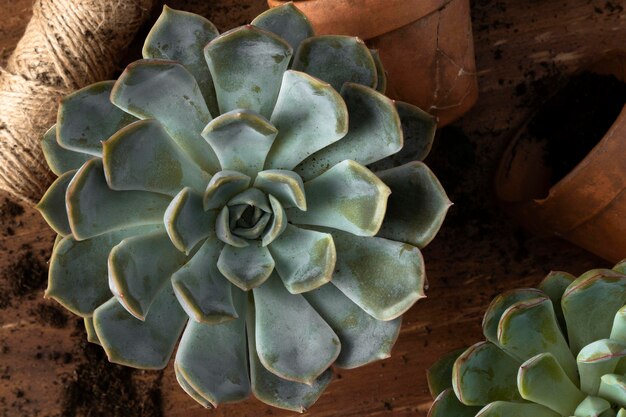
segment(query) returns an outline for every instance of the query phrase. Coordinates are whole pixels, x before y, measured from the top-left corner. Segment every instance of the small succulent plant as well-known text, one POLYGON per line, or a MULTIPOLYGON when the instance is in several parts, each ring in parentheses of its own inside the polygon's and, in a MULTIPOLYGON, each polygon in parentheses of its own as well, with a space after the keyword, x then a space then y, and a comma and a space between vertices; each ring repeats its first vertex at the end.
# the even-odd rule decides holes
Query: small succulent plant
POLYGON ((428 372, 428 380, 431 393, 436 398, 428 416, 435 417, 626 417, 626 261, 622 261, 611 270, 599 269, 588 271, 578 278, 564 272, 551 272, 537 289, 520 289, 507 292, 495 298, 487 309, 483 321, 483 332, 487 340, 476 344, 466 350, 455 351, 442 358, 428 372))
POLYGON ((42 144, 50 169, 59 176, 37 206, 58 236, 50 263, 49 285, 45 293, 84 319, 89 341, 101 344, 111 362, 146 369, 164 368, 179 341, 174 366, 180 386, 205 407, 241 400, 252 394, 272 406, 301 411, 313 403, 332 379, 332 365, 350 369, 388 356, 398 335, 402 314, 423 296, 424 267, 420 251, 437 233, 450 203, 437 179, 421 161, 430 148, 437 120, 413 106, 384 97, 385 73, 377 56, 357 38, 342 36, 315 36, 306 18, 291 4, 265 12, 248 25, 220 34, 205 18, 166 7, 146 39, 142 59, 129 65, 118 80, 96 83, 62 99, 56 125, 45 134, 42 144), (367 166, 400 151, 405 140, 415 161, 374 173, 367 166))

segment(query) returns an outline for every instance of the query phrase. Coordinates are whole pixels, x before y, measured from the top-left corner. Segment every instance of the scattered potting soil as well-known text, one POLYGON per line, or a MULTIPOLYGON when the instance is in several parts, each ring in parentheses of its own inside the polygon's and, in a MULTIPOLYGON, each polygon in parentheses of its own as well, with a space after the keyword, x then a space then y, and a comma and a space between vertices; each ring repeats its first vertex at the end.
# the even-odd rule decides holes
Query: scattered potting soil
POLYGON ((529 124, 528 132, 532 138, 545 141, 545 162, 552 170, 552 182, 556 183, 569 173, 591 150, 602 138, 612 125, 626 103, 626 84, 611 75, 602 75, 585 72, 572 77, 565 86, 542 107, 529 124))
POLYGON ((35 317, 43 324, 56 328, 65 328, 68 322, 68 317, 62 308, 57 306, 53 304, 39 304, 32 312, 35 317))
POLYGON ((43 289, 47 279, 47 269, 44 263, 35 254, 29 247, 25 247, 23 252, 19 254, 16 261, 7 267, 3 273, 6 274, 11 291, 14 296, 21 297, 32 294, 34 291, 43 289))
POLYGON ((160 376, 147 384, 137 384, 133 379, 133 374, 139 372, 129 368, 109 363, 101 347, 86 342, 84 348, 85 362, 78 365, 73 380, 67 383, 62 401, 62 408, 61 417, 159 417, 163 415, 162 410, 160 386, 160 376))

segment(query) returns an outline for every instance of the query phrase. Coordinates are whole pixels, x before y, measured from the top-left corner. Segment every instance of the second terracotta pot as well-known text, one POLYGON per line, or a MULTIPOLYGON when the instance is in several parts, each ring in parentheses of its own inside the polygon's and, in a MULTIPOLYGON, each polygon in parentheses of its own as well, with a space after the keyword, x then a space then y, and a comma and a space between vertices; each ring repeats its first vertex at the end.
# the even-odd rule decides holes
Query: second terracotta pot
MULTIPOLYGON (((412 103, 438 117, 440 126, 450 123, 468 111, 476 101, 478 92, 470 14, 469 0, 300 0, 293 3, 304 12, 312 23, 318 35, 331 34, 357 36, 365 40, 369 47, 378 50, 388 76, 387 95, 392 98, 412 103)), ((283 0, 268 0, 269 5, 273 7, 288 3, 283 0)))

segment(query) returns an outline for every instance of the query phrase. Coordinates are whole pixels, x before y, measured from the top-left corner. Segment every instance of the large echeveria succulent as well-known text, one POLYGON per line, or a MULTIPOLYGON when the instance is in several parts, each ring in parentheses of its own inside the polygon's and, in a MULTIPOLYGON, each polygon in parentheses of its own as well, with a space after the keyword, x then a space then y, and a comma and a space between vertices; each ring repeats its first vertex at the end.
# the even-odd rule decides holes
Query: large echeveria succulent
POLYGON ((413 106, 384 97, 384 73, 377 57, 359 39, 341 36, 314 36, 307 19, 290 4, 264 13, 250 24, 219 35, 212 24, 200 16, 166 8, 146 39, 142 60, 130 64, 117 81, 101 82, 78 91, 62 100, 57 122, 41 142, 51 170, 59 176, 38 205, 41 213, 59 235, 52 256, 47 294, 84 319, 90 341, 101 344, 112 362, 140 368, 157 369, 165 367, 182 333, 174 364, 179 383, 188 394, 205 406, 242 400, 251 393, 270 405, 301 411, 314 402, 332 378, 331 364, 349 369, 388 356, 400 329, 400 316, 423 295, 424 267, 419 249, 435 237, 450 203, 436 178, 421 161, 373 173, 366 166, 398 152, 406 138, 418 160, 428 154, 436 121, 413 106))
POLYGON ((537 289, 520 289, 507 292, 495 298, 488 308, 483 320, 483 332, 487 340, 476 344, 468 349, 450 353, 433 366, 428 373, 430 391, 436 399, 429 413, 429 417, 626 417, 626 261, 622 261, 613 270, 599 269, 589 271, 578 278, 564 272, 551 272, 537 289))

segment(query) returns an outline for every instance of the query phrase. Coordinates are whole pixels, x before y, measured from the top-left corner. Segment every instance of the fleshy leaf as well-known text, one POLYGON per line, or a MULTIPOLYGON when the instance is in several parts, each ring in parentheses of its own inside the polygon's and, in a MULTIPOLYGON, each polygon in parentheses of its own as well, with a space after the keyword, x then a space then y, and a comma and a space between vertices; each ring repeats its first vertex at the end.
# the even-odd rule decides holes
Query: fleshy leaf
POLYGON ((501 401, 496 401, 487 405, 476 414, 475 417, 557 417, 561 417, 561 415, 539 404, 523 403, 517 403, 501 401))
POLYGON ((580 387, 583 392, 590 395, 597 395, 600 384, 600 378, 605 374, 615 373, 614 372, 620 360, 626 356, 626 344, 616 341, 608 339, 602 339, 585 346, 579 353, 577 357, 577 361, 580 378, 580 387))
POLYGON ((579 404, 574 413, 575 417, 589 417, 600 416, 606 411, 611 409, 611 404, 607 401, 601 398, 589 396, 579 404))
POLYGON ((317 289, 303 294, 307 301, 330 326, 338 336, 341 343, 341 351, 334 365, 343 368, 355 368, 390 356, 392 348, 399 334, 402 318, 398 318, 390 321, 380 321, 375 319, 362 310, 359 306, 355 304, 333 285, 327 284, 317 289))
POLYGON ((310 156, 296 167, 295 171, 306 180, 310 179, 322 173, 334 165, 346 159, 352 159, 363 165, 368 165, 399 152, 403 145, 403 137, 400 118, 392 100, 372 89, 358 84, 348 83, 341 90, 341 94, 347 105, 349 121, 349 129, 347 134, 340 140, 324 148, 310 156))
POLYGON ((125 239, 111 250, 108 263, 109 269, 109 286, 119 302, 130 313, 141 320, 145 318, 158 295, 165 286, 170 286, 170 276, 184 264, 186 259, 185 255, 175 248, 164 231, 154 233, 131 237, 125 239))
POLYGON ((96 344, 101 345, 98 339, 93 323, 93 318, 91 317, 86 317, 82 320, 84 320, 84 324, 87 335, 87 338, 88 342, 96 344))
POLYGON ((182 307, 191 318, 198 322, 213 324, 225 322, 238 317, 233 304, 231 283, 220 273, 217 267, 217 262, 223 246, 215 237, 211 235, 189 261, 172 276, 172 284, 176 295, 182 307))
POLYGON ((231 230, 231 226, 230 211, 228 206, 224 206, 217 216, 215 226, 215 231, 218 239, 225 243, 229 246, 240 248, 244 248, 250 245, 247 240, 233 234, 231 230))
POLYGON ((142 119, 157 119, 174 140, 203 170, 212 173, 219 171, 219 163, 211 148, 200 136, 203 129, 211 119, 211 115, 203 98, 198 85, 192 74, 177 62, 155 59, 135 61, 127 67, 117 81, 111 93, 111 101, 120 108, 142 119))
POLYGON ((248 349, 249 353, 251 385, 255 397, 261 401, 272 406, 302 413, 317 400, 327 386, 331 382, 333 374, 332 369, 328 369, 324 372, 314 381, 310 385, 283 379, 267 370, 261 362, 257 353, 256 340, 254 305, 251 303, 247 320, 248 349))
POLYGON ((251 24, 268 31, 274 33, 288 42, 292 48, 293 51, 297 51, 300 44, 303 40, 314 35, 313 29, 307 17, 296 7, 290 3, 285 4, 285 5, 268 10, 256 17, 251 24))
POLYGON ((263 191, 276 197, 284 208, 298 207, 301 211, 306 211, 307 207, 304 189, 304 185, 300 176, 291 171, 281 170, 266 170, 258 173, 253 186, 263 191))
POLYGON ((611 331, 609 338, 621 342, 626 343, 626 306, 624 306, 619 309, 615 315, 611 331))
POLYGON ((188 383, 186 379, 184 374, 180 372, 179 368, 174 364, 175 377, 181 388, 192 398, 202 406, 207 409, 211 409, 213 408, 210 402, 205 398, 194 388, 188 383))
POLYGON ((112 231, 141 225, 162 223, 163 214, 169 202, 170 198, 164 195, 142 191, 114 191, 109 188, 106 182, 101 159, 92 159, 80 168, 70 183, 66 195, 66 203, 69 221, 72 233, 76 239, 81 240, 89 238, 112 231))
POLYGON ((288 224, 283 233, 268 246, 276 265, 276 270, 288 291, 294 294, 310 291, 330 281, 332 277, 336 259, 335 246, 331 234, 298 228, 288 224))
POLYGON ((151 119, 136 122, 120 130, 109 139, 103 143, 103 161, 105 174, 110 188, 116 190, 139 190, 166 194, 172 196, 176 195, 183 187, 188 186, 200 193, 204 191, 210 179, 210 175, 201 170, 179 146, 170 137, 158 121, 151 119))
POLYGON ((387 214, 378 235, 387 238, 408 243, 418 247, 422 248, 432 241, 442 225, 448 210, 452 204, 448 198, 443 188, 431 170, 425 164, 416 161, 377 173, 381 180, 392 190, 387 207, 387 214))
POLYGON ((225 245, 219 257, 217 265, 220 272, 231 282, 242 290, 247 291, 264 283, 270 276, 274 268, 275 263, 268 249, 264 247, 258 241, 254 241, 245 247, 236 247, 229 245, 225 245))
POLYGON ((369 50, 363 41, 356 37, 332 35, 310 37, 302 42, 294 57, 293 70, 305 72, 330 84, 335 90, 340 91, 345 82, 355 83, 376 89, 378 79, 375 62, 369 50))
POLYGON ((301 72, 293 71, 285 71, 280 92, 271 119, 272 124, 279 130, 276 140, 268 156, 266 163, 266 168, 292 169, 312 154, 344 137, 348 131, 348 110, 341 96, 328 84, 301 72))
POLYGON ((439 394, 433 403, 428 413, 428 417, 474 417, 481 407, 466 406, 459 401, 452 389, 446 389, 439 394))
POLYGON ((217 209, 223 207, 231 198, 247 189, 250 184, 251 178, 243 174, 237 172, 224 170, 217 173, 211 178, 204 195, 204 206, 205 210, 217 209))
POLYGON ((384 67, 379 54, 378 50, 370 49, 371 55, 374 61, 377 74, 377 79, 376 90, 383 94, 385 94, 387 86, 387 75, 384 69, 384 67))
POLYGON ((551 300, 545 296, 534 299, 519 301, 505 310, 500 319, 498 330, 498 341, 501 348, 521 362, 531 358, 540 353, 545 352, 552 354, 559 363, 561 367, 574 384, 578 385, 579 381, 577 370, 576 361, 570 350, 566 340, 561 332, 553 309, 551 300))
POLYGON ((566 272, 552 271, 543 280, 538 287, 542 291, 551 299, 556 316, 563 332, 566 330, 565 320, 561 306, 561 298, 567 288, 576 278, 572 275, 566 272))
POLYGON ((261 362, 267 370, 282 378, 311 385, 335 360, 340 353, 340 340, 331 328, 307 302, 302 295, 289 293, 284 287, 278 276, 274 274, 265 284, 254 289, 256 340, 257 351, 261 362), (278 304, 281 308, 277 309, 278 304))
POLYGON ((178 371, 195 391, 214 406, 220 404, 240 401, 248 397, 250 390, 250 382, 248 371, 245 326, 246 295, 239 292, 236 298, 236 307, 239 317, 226 323, 216 324, 199 323, 193 320, 189 320, 180 342, 175 361, 178 371))
POLYGON ((144 58, 166 59, 176 61, 184 65, 197 81, 211 114, 215 116, 219 114, 212 78, 203 55, 203 50, 206 44, 219 35, 218 31, 210 21, 199 15, 170 8, 164 5, 162 12, 147 36, 142 51, 144 58))
POLYGON ((319 176, 305 183, 304 187, 307 198, 307 212, 295 208, 287 209, 287 213, 290 220, 293 224, 313 225, 330 227, 361 236, 372 236, 377 233, 384 219, 387 200, 391 191, 383 182, 366 168, 355 161, 347 160, 339 163, 319 176))
POLYGON ((146 233, 162 230, 162 226, 154 225, 137 227, 108 233, 83 241, 78 241, 71 236, 67 236, 55 245, 50 261, 49 278, 45 296, 56 300, 73 313, 83 317, 90 316, 97 307, 112 297, 108 283, 108 257, 112 248, 125 238, 146 233))
POLYGON ((607 269, 597 269, 586 272, 569 286, 562 297, 561 304, 567 325, 569 343, 573 353, 577 354, 585 346, 593 341, 605 338, 610 334, 615 314, 626 302, 626 276, 607 269), (587 308, 594 305, 593 309, 587 308))
POLYGON ((71 233, 67 210, 65 204, 66 192, 69 184, 77 171, 68 171, 57 178, 49 187, 36 207, 51 228, 57 233, 62 236, 66 236, 71 233))
POLYGON ((141 369, 163 369, 167 364, 188 317, 181 308, 169 285, 162 290, 144 321, 139 320, 127 312, 125 308, 114 297, 96 309, 94 315, 94 325, 98 337, 105 351, 110 362, 141 369))
POLYGON ((232 198, 228 202, 228 206, 239 205, 247 205, 257 207, 261 209, 266 212, 270 212, 271 208, 269 200, 267 195, 260 190, 255 188, 250 188, 232 198))
POLYGON ((360 237, 347 233, 331 231, 337 252, 337 262, 331 283, 338 287, 345 295, 369 314, 379 320, 391 320, 403 314, 418 300, 424 297, 423 288, 426 280, 423 260, 419 249, 409 245, 380 238, 360 237))
POLYGON ((237 28, 223 34, 208 44, 203 51, 214 81, 220 112, 225 113, 237 109, 246 109, 259 113, 269 120, 277 97, 282 77, 289 64, 293 51, 286 41, 270 32, 249 25, 237 28))
POLYGON ((586 397, 574 384, 564 371, 554 356, 549 353, 542 353, 528 360, 521 365, 518 376, 518 388, 520 393, 523 398, 529 401, 540 404, 553 410, 563 416, 573 416, 576 408, 586 397))
POLYGON ((237 109, 221 115, 210 122, 203 131, 202 135, 210 145, 219 159, 222 169, 236 171, 252 177, 263 168, 266 157, 278 131, 266 119, 248 110, 237 109))
POLYGON ((133 116, 124 112, 112 104, 109 97, 115 81, 102 81, 83 88, 62 98, 60 104, 57 116, 57 141, 60 146, 66 149, 96 156, 102 156, 101 141, 106 140, 113 134, 124 126, 136 120, 133 116))
POLYGON ((55 175, 60 176, 67 171, 76 170, 82 166, 85 162, 93 157, 93 155, 74 151, 63 148, 57 142, 56 137, 57 129, 55 124, 44 134, 41 143, 42 150, 47 163, 50 169, 55 175))
POLYGON ((202 195, 197 193, 189 188, 183 188, 172 200, 165 212, 164 218, 164 222, 166 229, 171 241, 177 249, 184 253, 189 254, 195 245, 210 234, 214 229, 217 213, 214 211, 204 211, 203 206, 202 195))
POLYGON ((462 348, 450 352, 438 359, 427 371, 427 378, 429 390, 432 397, 437 397, 439 394, 447 389, 452 387, 452 373, 454 364, 456 360, 461 354, 465 352, 466 348, 462 348))
POLYGON ((610 374, 602 376, 599 391, 599 395, 603 398, 612 402, 622 407, 626 407, 626 377, 622 375, 610 374))
POLYGON ((517 388, 516 379, 520 363, 505 353, 495 345, 489 342, 479 342, 468 349, 455 361, 452 374, 453 389, 457 396, 464 405, 483 406, 493 401, 501 400, 510 401, 519 401, 521 398, 517 388))
POLYGON ((282 205, 277 198, 270 194, 268 195, 272 210, 272 218, 271 222, 262 236, 262 246, 267 246, 283 233, 286 228, 288 223, 285 211, 282 205))
POLYGON ((626 258, 618 263, 613 267, 613 270, 619 273, 626 274, 626 258))

